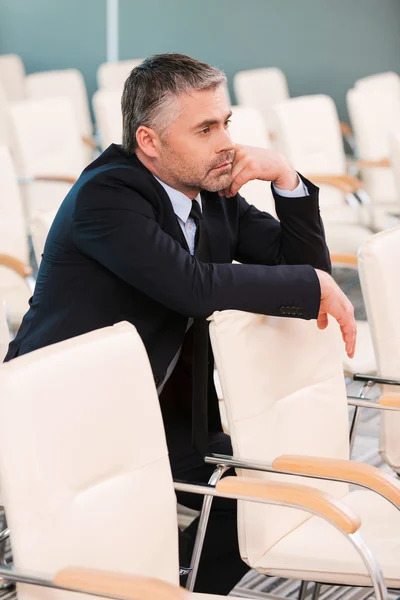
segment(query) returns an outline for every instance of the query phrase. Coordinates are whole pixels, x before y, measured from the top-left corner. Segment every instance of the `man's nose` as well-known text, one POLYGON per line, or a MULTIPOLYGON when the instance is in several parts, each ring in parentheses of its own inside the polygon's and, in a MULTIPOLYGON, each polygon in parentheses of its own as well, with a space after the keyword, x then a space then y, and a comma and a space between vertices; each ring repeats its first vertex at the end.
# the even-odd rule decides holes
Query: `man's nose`
POLYGON ((216 153, 226 152, 231 151, 235 149, 235 145, 232 141, 229 130, 224 128, 225 129, 222 129, 219 136, 218 135, 218 140, 216 148, 216 153))

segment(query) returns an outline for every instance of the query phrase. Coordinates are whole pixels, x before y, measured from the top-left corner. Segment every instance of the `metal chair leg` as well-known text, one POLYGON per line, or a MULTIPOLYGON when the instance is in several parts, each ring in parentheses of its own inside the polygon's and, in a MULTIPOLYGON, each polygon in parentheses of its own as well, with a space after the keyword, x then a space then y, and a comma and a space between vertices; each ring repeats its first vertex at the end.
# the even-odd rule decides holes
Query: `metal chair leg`
POLYGON ((321 588, 321 584, 319 583, 315 583, 312 595, 312 600, 318 600, 318 599, 320 592, 321 588))
MULTIPOLYGON (((350 427, 350 440, 349 438, 350 446, 350 457, 352 452, 354 444, 356 432, 360 416, 360 409, 356 405, 350 427)), ((374 383, 369 381, 364 383, 357 397, 361 399, 367 397, 369 391, 373 384, 374 383)))
MULTIPOLYGON (((192 592, 194 588, 199 566, 200 558, 203 546, 212 504, 213 498, 212 496, 204 496, 203 505, 201 510, 197 532, 190 564, 191 573, 189 573, 186 585, 186 589, 192 592)), ((210 485, 215 486, 228 468, 224 466, 218 466, 212 475, 208 483, 210 485)))
POLYGON ((302 581, 300 587, 299 591, 299 595, 298 600, 305 600, 305 598, 307 594, 307 590, 309 582, 307 581, 302 581))

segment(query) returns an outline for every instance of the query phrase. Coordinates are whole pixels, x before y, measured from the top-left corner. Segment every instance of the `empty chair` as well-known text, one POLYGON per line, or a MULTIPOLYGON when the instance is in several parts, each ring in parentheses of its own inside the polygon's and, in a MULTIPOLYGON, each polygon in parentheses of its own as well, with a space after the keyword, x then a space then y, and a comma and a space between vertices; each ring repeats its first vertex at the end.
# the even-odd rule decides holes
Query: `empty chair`
POLYGON ((390 140, 392 131, 400 126, 400 94, 395 93, 391 94, 387 93, 384 88, 370 89, 366 87, 360 86, 347 91, 347 106, 357 144, 359 159, 359 164, 366 190, 375 203, 379 203, 388 210, 396 214, 400 212, 400 204, 389 159, 390 151, 390 140))
POLYGON ((26 77, 26 92, 28 98, 37 99, 60 97, 66 97, 70 99, 72 103, 78 123, 79 130, 83 140, 88 146, 93 148, 94 143, 92 140, 93 128, 90 113, 87 92, 84 79, 82 73, 76 69, 65 69, 61 70, 41 72, 31 74, 26 77))
POLYGON ((122 121, 121 98, 121 91, 112 89, 98 89, 93 96, 93 107, 98 131, 100 138, 100 145, 103 150, 113 143, 122 144, 122 121))
POLYGON ((57 211, 51 211, 40 210, 36 212, 31 224, 31 230, 32 240, 36 261, 38 266, 40 265, 41 259, 48 233, 55 217, 57 211))
POLYGON ((395 183, 397 194, 400 199, 400 126, 392 131, 390 142, 390 162, 392 167, 395 183))
POLYGON ((359 79, 355 82, 354 87, 364 91, 370 91, 374 92, 375 90, 382 91, 391 96, 396 96, 400 99, 400 78, 398 74, 394 72, 384 72, 364 77, 359 79))
MULTIPOLYGON (((6 354, 8 349, 8 345, 10 341, 10 334, 8 326, 6 308, 5 301, 0 297, 0 364, 2 363, 6 354)), ((1 497, 0 499, 0 507, 1 505, 1 497)))
MULTIPOLYGON (((176 586, 179 574, 176 503, 161 412, 150 364, 140 337, 131 323, 119 323, 18 357, 0 368, 0 466, 6 513, 11 532, 15 570, 37 572, 51 578, 67 565, 151 577, 157 564, 157 578, 176 586), (103 531, 112 531, 113 549, 112 553, 103 531)), ((305 486, 275 484, 270 488, 263 483, 227 477, 210 487, 176 483, 175 488, 189 492, 292 505, 304 509, 309 508, 335 524, 345 536, 359 528, 358 516, 334 499, 305 486)), ((18 596, 22 600, 54 597, 54 592, 19 585, 18 596)), ((194 598, 206 600, 207 594, 195 594, 194 598)))
POLYGON ((10 54, 6 55, 0 55, 0 84, 4 90, 8 101, 11 102, 22 100, 25 96, 25 71, 23 63, 19 56, 14 54, 10 54))
POLYGON ((29 264, 29 252, 26 227, 21 197, 15 170, 8 148, 0 145, 0 298, 5 301, 10 323, 13 329, 17 328, 28 309, 28 300, 31 295, 33 282, 30 278, 31 272, 29 264))
POLYGON ((56 210, 76 179, 87 164, 76 118, 71 101, 64 97, 35 100, 26 100, 12 105, 10 109, 11 122, 16 149, 16 157, 17 173, 27 182, 23 186, 25 209, 29 223, 37 210, 56 210))
MULTIPOLYGON (((362 182, 353 177, 348 176, 346 172, 346 160, 341 133, 340 124, 333 100, 324 94, 290 99, 275 106, 278 128, 278 134, 282 149, 287 157, 298 170, 322 187, 320 198, 321 213, 326 223, 336 222, 345 225, 360 225, 380 229, 391 226, 395 223, 394 218, 372 205, 363 206, 353 195, 362 193, 362 182)), ((354 230, 355 252, 363 238, 361 230, 354 230)))
MULTIPOLYGON (((400 381, 400 310, 398 300, 400 292, 400 281, 398 276, 400 268, 400 226, 389 231, 382 232, 374 236, 364 244, 360 250, 359 259, 360 278, 366 310, 371 329, 372 338, 376 355, 378 376, 377 381, 383 383, 383 397, 380 402, 380 406, 385 409, 381 411, 381 424, 380 453, 382 457, 391 468, 400 474, 400 412, 384 408, 390 406, 400 408, 400 387, 388 385, 391 380, 400 381), (393 396, 392 402, 384 398, 393 396)), ((364 380, 368 380, 367 375, 364 380)))
MULTIPOLYGON (((318 330, 316 323, 287 318, 276 318, 233 311, 216 312, 211 318, 210 329, 211 341, 224 395, 234 455, 233 461, 217 455, 206 462, 235 465, 249 476, 271 481, 301 481, 297 476, 310 475, 303 482, 330 493, 361 515, 361 533, 377 557, 388 586, 396 588, 400 587, 400 486, 394 479, 375 468, 349 460, 348 407, 342 372, 339 330, 335 322, 331 322, 325 331, 318 330), (348 484, 357 482, 368 489, 351 491, 348 484)), ((239 540, 242 557, 250 566, 265 574, 304 580, 349 585, 371 585, 366 570, 354 547, 318 518, 278 507, 260 506, 240 503, 238 522, 239 540)))
POLYGON ((116 62, 110 62, 101 64, 97 71, 97 77, 98 87, 101 89, 116 89, 122 91, 125 82, 131 71, 143 61, 143 59, 132 59, 130 60, 123 60, 116 62))
POLYGON ((288 98, 289 94, 286 77, 280 69, 276 68, 259 68, 255 69, 240 71, 235 74, 233 80, 233 84, 238 104, 254 108, 258 110, 263 116, 266 130, 274 137, 276 132, 276 118, 272 108, 275 104, 288 98))

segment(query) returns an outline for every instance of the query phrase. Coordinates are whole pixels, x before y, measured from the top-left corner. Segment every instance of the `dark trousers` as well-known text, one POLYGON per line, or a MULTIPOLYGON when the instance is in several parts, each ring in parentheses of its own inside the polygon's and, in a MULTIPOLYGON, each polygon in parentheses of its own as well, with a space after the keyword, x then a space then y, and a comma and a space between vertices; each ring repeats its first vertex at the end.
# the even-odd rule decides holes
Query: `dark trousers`
MULTIPOLYGON (((214 497, 195 587, 196 592, 227 595, 250 568, 241 560, 238 546, 236 501, 214 497)), ((191 439, 191 423, 189 418, 175 416, 165 420, 165 425, 172 473, 175 480, 182 480, 192 483, 207 483, 215 468, 214 466, 204 463, 203 459, 192 446, 191 439)), ((198 524, 198 518, 183 532, 179 532, 180 558, 180 565, 184 567, 189 566, 198 524)), ((231 455, 232 451, 230 437, 223 433, 214 433, 209 436, 209 452, 231 455)), ((200 511, 204 496, 178 492, 177 497, 179 503, 192 509, 200 511)), ((228 471, 227 475, 233 475, 235 471, 228 471)))

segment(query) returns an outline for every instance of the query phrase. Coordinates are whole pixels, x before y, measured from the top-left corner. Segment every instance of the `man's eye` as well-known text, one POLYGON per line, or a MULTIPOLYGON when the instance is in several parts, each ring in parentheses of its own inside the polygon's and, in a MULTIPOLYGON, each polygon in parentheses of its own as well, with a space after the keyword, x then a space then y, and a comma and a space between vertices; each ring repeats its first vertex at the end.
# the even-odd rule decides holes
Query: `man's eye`
POLYGON ((228 128, 231 123, 231 119, 228 119, 225 123, 225 127, 228 128))
POLYGON ((201 134, 206 134, 210 132, 210 128, 208 127, 205 128, 200 131, 201 134))

